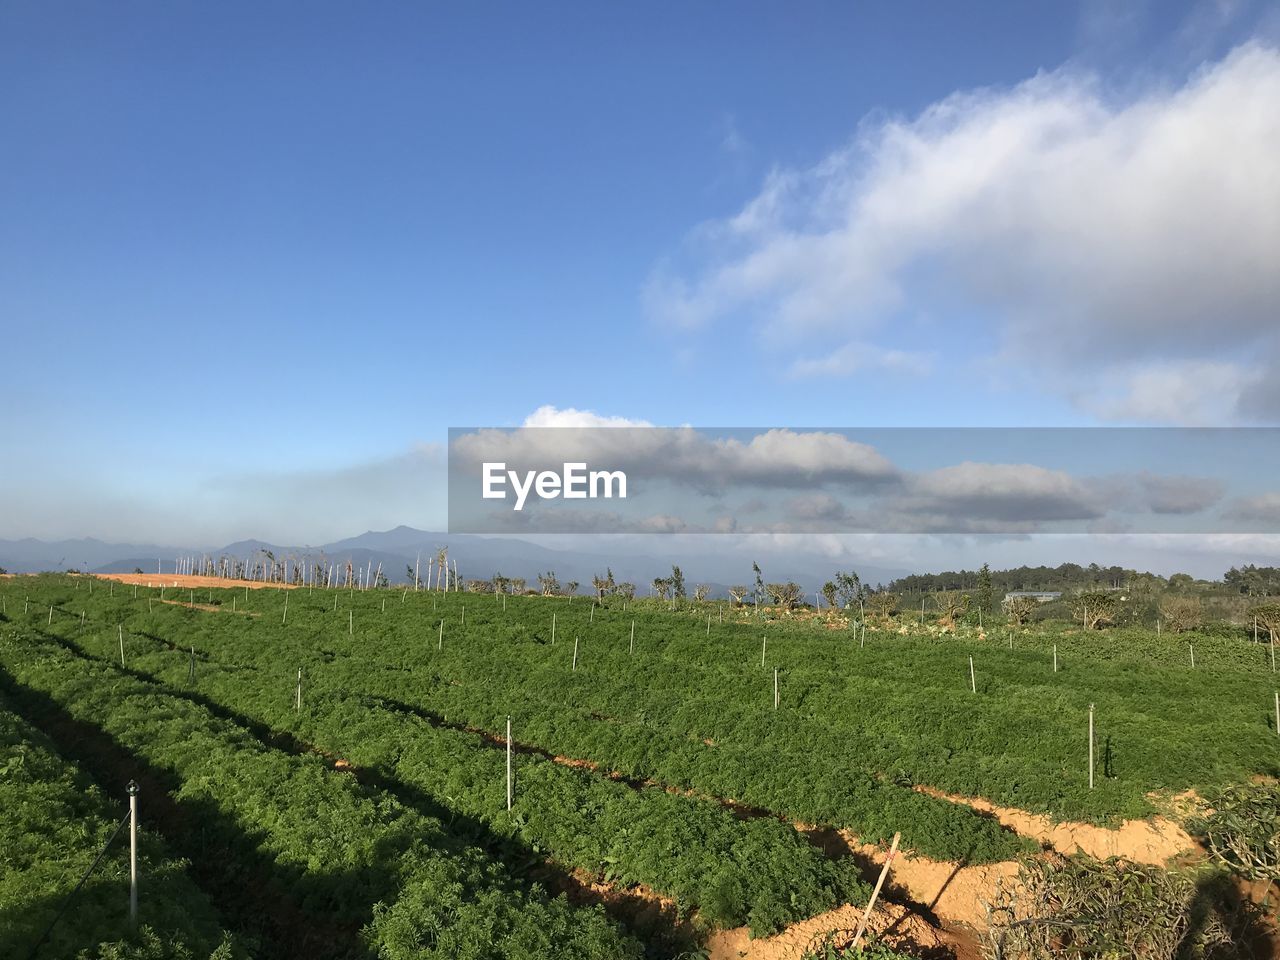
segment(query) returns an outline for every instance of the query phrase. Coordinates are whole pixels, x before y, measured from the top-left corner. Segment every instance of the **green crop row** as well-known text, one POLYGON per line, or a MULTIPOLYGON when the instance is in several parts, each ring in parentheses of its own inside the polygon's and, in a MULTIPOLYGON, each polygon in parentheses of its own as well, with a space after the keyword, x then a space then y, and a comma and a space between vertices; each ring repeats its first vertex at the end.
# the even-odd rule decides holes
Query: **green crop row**
POLYGON ((128 826, 122 830, 73 900, 67 899, 121 822, 128 807, 123 796, 112 803, 88 777, 57 753, 46 737, 11 710, 7 699, 0 694, 0 956, 74 957, 79 958, 110 957, 119 960, 196 960, 228 960, 244 956, 205 897, 186 874, 184 862, 171 856, 161 839, 146 830, 140 831, 139 864, 142 887, 137 934, 129 932, 128 826))
MULTIPOLYGON (((851 860, 830 861, 789 826, 773 818, 742 819, 717 803, 649 787, 636 787, 523 750, 514 759, 516 798, 511 816, 505 808, 505 756, 503 746, 472 733, 449 728, 378 697, 350 695, 358 678, 332 668, 305 672, 305 710, 296 710, 278 673, 267 666, 278 651, 241 646, 241 665, 260 659, 265 670, 226 669, 204 648, 194 687, 200 694, 277 730, 285 730, 320 749, 378 773, 383 779, 426 792, 464 815, 479 818, 495 833, 515 835, 566 865, 581 868, 627 885, 642 884, 673 899, 683 910, 698 909, 700 919, 723 928, 749 924, 755 934, 766 934, 845 902, 862 902, 868 892, 851 860)), ((133 652, 128 664, 179 689, 187 687, 188 657, 153 643, 149 652, 133 652)))
POLYGON ((76 722, 94 725, 149 768, 176 780, 175 798, 198 818, 203 855, 229 864, 277 914, 334 934, 327 950, 334 956, 374 954, 392 960, 438 956, 475 958, 546 956, 596 958, 639 956, 639 944, 623 936, 598 908, 574 908, 563 898, 550 899, 539 887, 520 884, 503 865, 451 834, 439 820, 413 811, 382 792, 362 786, 354 778, 329 770, 319 757, 292 755, 267 746, 245 729, 192 702, 106 664, 77 655, 50 641, 9 635, 0 639, 0 664, 20 690, 50 698, 76 722))

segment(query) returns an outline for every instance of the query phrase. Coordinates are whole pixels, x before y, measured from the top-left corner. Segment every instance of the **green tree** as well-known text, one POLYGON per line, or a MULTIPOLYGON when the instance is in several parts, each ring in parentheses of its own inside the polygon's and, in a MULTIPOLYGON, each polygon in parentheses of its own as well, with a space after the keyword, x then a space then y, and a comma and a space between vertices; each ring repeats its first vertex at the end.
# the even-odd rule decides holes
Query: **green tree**
POLYGON ((673 565, 670 580, 672 595, 673 599, 682 599, 686 597, 686 592, 683 574, 679 566, 673 565))
POLYGON ((988 564, 984 562, 979 571, 977 597, 979 609, 985 614, 992 611, 994 598, 991 572, 988 564))
POLYGON ((862 586, 859 575, 853 571, 837 571, 834 582, 836 588, 836 592, 841 608, 847 608, 862 597, 862 586))

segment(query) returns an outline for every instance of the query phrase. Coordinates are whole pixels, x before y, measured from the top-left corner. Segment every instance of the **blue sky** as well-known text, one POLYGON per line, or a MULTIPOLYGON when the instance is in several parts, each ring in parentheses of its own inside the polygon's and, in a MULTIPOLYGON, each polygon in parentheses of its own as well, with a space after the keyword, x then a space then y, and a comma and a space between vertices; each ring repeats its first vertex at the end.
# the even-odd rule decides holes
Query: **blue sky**
MULTIPOLYGON (((651 422, 707 425, 1074 425, 1275 422, 1280 403, 1264 376, 1275 360, 1274 223, 1257 209, 1280 194, 1265 176, 1275 123, 1255 123, 1247 92, 1273 82, 1278 37, 1274 8, 1241 2, 1107 4, 652 4, 622 10, 594 5, 15 4, 0 7, 0 322, 6 347, 0 535, 229 538, 263 533, 312 540, 383 520, 353 497, 310 534, 276 491, 309 480, 336 488, 379 470, 399 476, 429 461, 450 425, 517 424, 540 406, 580 409, 651 422), (1110 227, 1074 222, 1064 156, 1084 171, 1085 207, 1154 184, 1133 220, 1176 235, 1179 215, 1198 225, 1054 315, 1096 271, 1078 255, 1110 227), (1140 140, 1205 123, 1182 164, 1143 166, 1140 140), (1181 275, 1205 298, 1172 292, 1147 325, 1116 286, 1152 302, 1146 285, 1181 275), (1118 143, 1137 155, 1126 180, 1094 188, 1118 143), (1243 184, 1197 189, 1189 199, 1180 183, 1203 183, 1226 155, 1243 184), (1001 150, 1003 194, 965 184, 1001 150), (1227 252, 1194 284, 1185 249, 1227 252), (1237 104, 1230 144, 1206 120, 1237 104), (1111 344, 1105 364, 1080 344, 1111 344)), ((400 521, 439 524, 441 499, 402 500, 400 521)), ((1138 234, 1117 237, 1122 251, 1156 246, 1138 234)))

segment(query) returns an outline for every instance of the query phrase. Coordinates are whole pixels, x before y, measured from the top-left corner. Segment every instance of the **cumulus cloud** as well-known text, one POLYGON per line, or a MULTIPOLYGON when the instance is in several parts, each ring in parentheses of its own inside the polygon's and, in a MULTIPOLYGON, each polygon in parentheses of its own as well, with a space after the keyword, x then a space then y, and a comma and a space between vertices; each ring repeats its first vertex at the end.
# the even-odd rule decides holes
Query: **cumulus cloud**
MULTIPOLYGON (((1276 340, 1280 269, 1280 50, 1250 42, 1180 83, 1117 99, 1096 77, 1069 68, 1042 74, 1012 88, 957 92, 914 117, 865 122, 853 142, 808 169, 775 171, 736 216, 701 227, 691 239, 689 263, 657 269, 646 292, 650 307, 664 319, 689 327, 748 315, 778 344, 817 330, 838 329, 864 339, 928 288, 949 301, 971 303, 997 317, 1002 356, 1056 369, 1062 391, 1079 395, 1079 372, 1131 379, 1110 415, 1183 422, 1189 411, 1224 394, 1235 404, 1242 384, 1258 374, 1250 352, 1276 340), (1172 383, 1199 393, 1171 402, 1161 392, 1172 383)), ((840 372, 839 362, 806 368, 807 373, 840 372)))

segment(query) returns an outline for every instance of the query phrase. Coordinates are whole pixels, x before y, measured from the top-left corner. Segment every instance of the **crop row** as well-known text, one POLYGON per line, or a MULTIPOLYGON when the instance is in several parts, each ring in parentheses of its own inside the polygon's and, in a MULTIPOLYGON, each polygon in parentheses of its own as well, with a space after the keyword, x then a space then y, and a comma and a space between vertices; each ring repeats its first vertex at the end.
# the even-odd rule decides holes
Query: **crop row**
MULTIPOLYGON (((755 934, 766 934, 845 902, 862 902, 868 892, 851 860, 830 861, 789 826, 773 818, 742 819, 715 802, 648 787, 634 786, 521 749, 515 764, 516 799, 511 816, 505 809, 506 770, 503 745, 464 730, 454 729, 389 697, 351 694, 358 677, 328 668, 305 671, 305 709, 297 710, 284 677, 269 665, 274 653, 264 654, 260 669, 242 669, 255 652, 246 645, 241 668, 226 668, 216 660, 219 652, 202 649, 195 686, 200 695, 377 774, 382 780, 421 791, 446 803, 450 810, 482 820, 493 833, 514 835, 563 864, 601 874, 624 885, 642 884, 674 899, 682 910, 697 909, 701 920, 724 928, 749 924, 755 934)), ((189 658, 156 642, 132 652, 129 665, 181 690, 188 682, 189 658)), ((105 654, 101 637, 80 637, 93 653, 105 654)))
POLYGON ((75 722, 95 726, 148 767, 176 780, 176 800, 198 814, 203 856, 221 858, 280 913, 296 913, 313 926, 336 934, 324 949, 336 956, 362 955, 371 950, 389 960, 438 956, 478 958, 545 956, 600 958, 639 956, 639 944, 621 934, 599 908, 574 909, 564 898, 549 899, 539 887, 524 884, 482 850, 452 835, 441 821, 410 809, 388 795, 328 769, 319 757, 290 754, 266 745, 242 727, 189 700, 104 663, 88 659, 53 642, 9 635, 0 639, 0 664, 21 688, 49 698, 75 722))
POLYGON ((147 895, 140 900, 139 933, 132 935, 128 923, 127 833, 120 833, 73 900, 67 898, 121 823, 126 807, 122 797, 114 804, 77 767, 58 754, 48 738, 14 712, 6 697, 0 695, 0 890, 0 956, 45 956, 109 955, 124 960, 160 958, 225 960, 245 956, 201 891, 187 875, 184 863, 170 854, 160 838, 144 830, 140 838, 139 861, 147 895))

